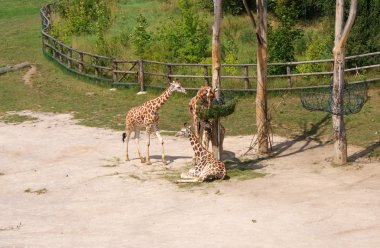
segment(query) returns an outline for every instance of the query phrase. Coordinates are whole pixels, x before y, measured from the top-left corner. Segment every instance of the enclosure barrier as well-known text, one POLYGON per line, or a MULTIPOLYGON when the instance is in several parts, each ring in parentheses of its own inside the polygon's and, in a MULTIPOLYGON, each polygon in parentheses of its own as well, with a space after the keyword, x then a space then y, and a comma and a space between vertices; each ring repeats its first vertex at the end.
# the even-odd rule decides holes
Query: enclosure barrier
MULTIPOLYGON (((196 80, 195 87, 185 87, 188 89, 195 89, 204 84, 210 84, 211 75, 211 64, 196 64, 174 63, 161 62, 145 60, 130 60, 120 59, 103 56, 72 48, 56 38, 49 34, 52 28, 51 23, 54 3, 43 6, 40 10, 42 23, 42 46, 43 52, 71 72, 98 80, 107 81, 115 85, 138 85, 142 91, 148 86, 164 87, 161 85, 154 85, 152 78, 158 78, 171 81, 174 79, 185 78, 189 80, 196 80), (180 69, 182 72, 191 71, 186 74, 182 74, 174 73, 180 69), (196 72, 194 73, 191 68, 195 68, 196 72)), ((324 83, 305 87, 294 86, 294 82, 296 78, 301 78, 313 76, 330 76, 334 73, 330 71, 303 73, 291 73, 297 65, 314 64, 327 63, 332 70, 334 59, 319 60, 278 63, 268 63, 268 68, 279 66, 286 67, 286 74, 278 75, 268 75, 268 80, 273 79, 285 79, 286 85, 282 84, 282 87, 268 87, 268 90, 279 90, 320 88, 329 87, 329 79, 324 79, 324 83)), ((255 91, 256 64, 222 64, 222 74, 221 78, 227 80, 238 80, 238 83, 228 90, 235 91, 255 91), (235 73, 228 73, 232 71, 235 73)), ((345 57, 347 61, 362 58, 371 57, 375 57, 379 60, 380 52, 375 52, 345 57)), ((345 72, 354 72, 359 75, 359 71, 374 68, 379 68, 380 64, 375 64, 345 69, 345 72)), ((366 78, 364 82, 380 80, 376 75, 372 78, 366 78)))

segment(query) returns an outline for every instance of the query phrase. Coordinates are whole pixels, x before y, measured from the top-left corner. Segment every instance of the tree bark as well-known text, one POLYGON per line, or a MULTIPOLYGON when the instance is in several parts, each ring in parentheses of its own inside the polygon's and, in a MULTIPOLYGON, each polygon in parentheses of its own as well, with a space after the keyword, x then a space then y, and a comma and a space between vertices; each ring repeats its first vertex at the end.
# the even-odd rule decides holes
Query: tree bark
POLYGON ((11 66, 7 66, 0 68, 0 75, 11 71, 15 71, 21 69, 25 67, 30 66, 30 63, 28 62, 25 62, 11 66))
POLYGON ((256 34, 257 40, 257 82, 256 105, 256 120, 257 130, 258 152, 260 154, 269 154, 269 122, 267 114, 267 96, 266 92, 267 72, 267 9, 264 0, 257 0, 256 3, 257 12, 258 24, 256 24, 255 18, 248 5, 247 0, 243 0, 246 11, 249 16, 256 34))
POLYGON ((343 29, 344 21, 344 0, 337 0, 336 3, 335 37, 333 53, 334 55, 333 83, 332 94, 333 103, 332 110, 333 114, 332 116, 334 148, 334 156, 333 161, 335 164, 342 165, 347 163, 347 142, 343 114, 343 98, 344 78, 345 56, 345 46, 351 29, 355 19, 357 6, 357 0, 351 0, 350 11, 349 16, 343 29))
MULTIPOLYGON (((216 98, 219 99, 220 95, 220 90, 221 84, 220 80, 221 58, 220 33, 222 17, 222 0, 214 0, 214 22, 213 26, 212 47, 212 85, 213 89, 216 89, 216 98)), ((220 144, 220 119, 216 118, 212 126, 212 151, 216 158, 220 160, 222 152, 220 144)))

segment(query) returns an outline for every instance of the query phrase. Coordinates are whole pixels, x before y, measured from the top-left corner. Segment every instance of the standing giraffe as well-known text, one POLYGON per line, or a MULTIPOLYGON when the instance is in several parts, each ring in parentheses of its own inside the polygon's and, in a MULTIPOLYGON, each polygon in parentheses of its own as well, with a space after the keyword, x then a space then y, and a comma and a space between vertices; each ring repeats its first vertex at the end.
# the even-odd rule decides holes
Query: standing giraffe
POLYGON ((195 167, 190 169, 188 173, 181 173, 181 179, 176 181, 179 183, 194 182, 202 182, 208 180, 212 180, 223 179, 226 175, 226 169, 224 163, 218 160, 214 157, 212 153, 205 149, 199 141, 198 138, 188 126, 186 130, 195 155, 195 167))
POLYGON ((202 108, 206 108, 204 107, 210 108, 212 100, 215 98, 215 90, 214 90, 209 86, 205 86, 200 88, 195 96, 190 100, 189 105, 189 111, 192 118, 193 124, 193 126, 197 135, 200 136, 200 125, 199 123, 200 121, 197 114, 197 108, 199 103, 202 108))
MULTIPOLYGON (((204 120, 200 120, 197 114, 197 108, 199 104, 203 108, 210 108, 212 102, 216 97, 215 93, 215 89, 213 89, 209 86, 204 86, 199 89, 196 95, 190 100, 189 105, 189 111, 193 122, 193 126, 195 131, 196 136, 198 136, 200 141, 207 150, 209 149, 209 144, 212 137, 212 123, 208 121, 204 120)), ((221 137, 220 146, 222 146, 224 138, 225 129, 221 124, 221 137)))
MULTIPOLYGON (((210 108, 212 100, 215 98, 215 90, 211 89, 213 88, 209 86, 205 86, 203 87, 202 87, 198 90, 196 95, 192 98, 191 99, 188 106, 190 115, 191 115, 192 121, 196 136, 199 137, 199 141, 202 143, 202 139, 203 141, 208 138, 204 135, 207 135, 206 130, 204 127, 209 122, 205 121, 201 121, 197 114, 197 109, 199 104, 201 108, 210 108)), ((192 161, 193 166, 195 163, 195 155, 194 155, 192 161)))
POLYGON ((146 101, 146 102, 139 106, 134 107, 127 112, 126 117, 126 131, 123 135, 123 143, 126 137, 126 160, 129 161, 128 149, 128 145, 130 136, 133 130, 135 134, 134 139, 136 143, 137 148, 139 157, 142 163, 146 162, 149 166, 151 163, 149 155, 150 137, 152 131, 154 131, 162 146, 162 160, 165 165, 166 163, 164 148, 164 142, 159 132, 158 124, 159 118, 158 111, 161 107, 168 99, 174 91, 177 91, 186 94, 186 91, 178 81, 178 80, 172 82, 164 92, 159 96, 151 100, 146 101), (146 161, 141 155, 139 146, 140 128, 145 126, 147 134, 147 140, 146 161))

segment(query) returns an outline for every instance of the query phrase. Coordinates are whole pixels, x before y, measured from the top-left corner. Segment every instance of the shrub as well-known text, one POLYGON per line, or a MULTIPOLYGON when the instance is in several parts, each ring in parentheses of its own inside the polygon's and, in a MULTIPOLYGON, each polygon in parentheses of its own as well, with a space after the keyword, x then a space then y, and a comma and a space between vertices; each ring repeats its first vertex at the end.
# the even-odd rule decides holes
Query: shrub
MULTIPOLYGON (((327 59, 332 58, 333 37, 323 36, 322 34, 312 33, 310 36, 309 43, 307 44, 306 53, 305 51, 306 60, 314 60, 327 59)), ((331 63, 313 63, 311 64, 302 64, 297 66, 297 71, 304 73, 313 72, 330 71, 331 63)))
POLYGON ((148 24, 146 19, 141 13, 137 18, 137 24, 133 30, 132 35, 132 42, 134 49, 134 53, 138 56, 142 58, 144 58, 147 50, 148 50, 149 44, 151 40, 151 36, 152 36, 149 32, 148 34, 147 28, 148 24))

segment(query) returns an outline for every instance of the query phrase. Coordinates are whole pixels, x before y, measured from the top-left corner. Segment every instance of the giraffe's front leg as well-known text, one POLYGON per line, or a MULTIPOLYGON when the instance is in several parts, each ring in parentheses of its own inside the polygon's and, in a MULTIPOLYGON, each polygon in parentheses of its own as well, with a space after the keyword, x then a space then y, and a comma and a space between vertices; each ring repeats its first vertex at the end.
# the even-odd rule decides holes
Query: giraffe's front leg
POLYGON ((164 142, 162 136, 161 136, 159 131, 157 127, 154 128, 155 132, 155 133, 157 137, 161 144, 162 148, 162 161, 165 165, 169 163, 166 160, 164 148, 164 142))
POLYGON ((150 144, 150 134, 151 134, 150 130, 147 129, 147 144, 146 159, 146 163, 147 165, 151 165, 152 164, 150 160, 149 150, 150 144))

